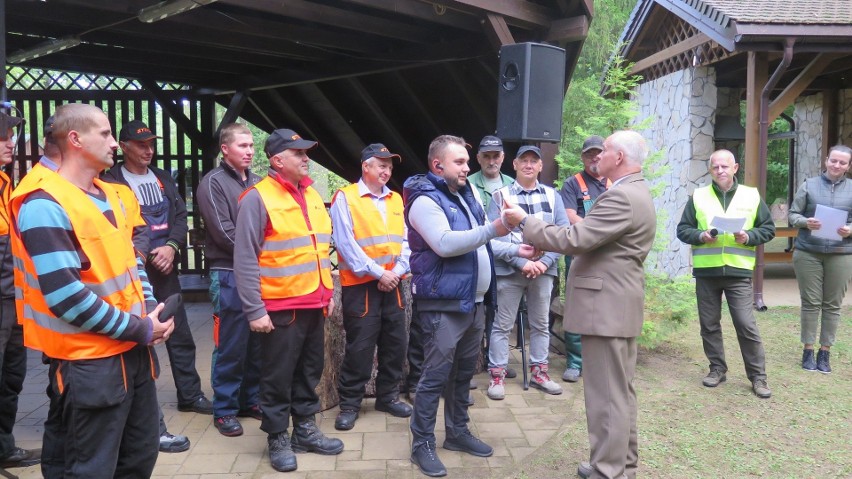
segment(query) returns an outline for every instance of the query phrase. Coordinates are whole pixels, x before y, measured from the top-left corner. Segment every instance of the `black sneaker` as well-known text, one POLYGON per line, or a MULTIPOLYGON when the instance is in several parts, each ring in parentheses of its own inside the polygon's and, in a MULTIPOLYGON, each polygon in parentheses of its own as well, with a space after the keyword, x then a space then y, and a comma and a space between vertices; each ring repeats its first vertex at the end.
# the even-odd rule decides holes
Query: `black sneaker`
POLYGON ((242 409, 238 412, 237 417, 248 417, 253 418, 258 420, 262 420, 263 416, 261 407, 257 404, 246 409, 242 409))
POLYGON ((291 442, 289 434, 285 431, 277 434, 270 434, 268 437, 268 447, 271 466, 277 471, 282 472, 289 472, 297 469, 297 458, 291 446, 291 442))
POLYGON ((166 431, 159 439, 159 451, 165 453, 176 453, 183 452, 189 449, 190 445, 190 441, 186 436, 180 435, 174 435, 166 431))
POLYGON ((814 353, 814 349, 804 349, 802 359, 802 368, 807 371, 817 371, 817 364, 815 360, 814 353))
POLYGON ((721 383, 726 381, 726 377, 725 373, 717 369, 712 369, 708 374, 703 380, 703 385, 707 387, 716 387, 721 383))
POLYGON ((194 412, 200 414, 209 415, 213 415, 213 405, 211 401, 203 395, 189 404, 178 404, 177 409, 182 412, 194 412))
POLYGON ((386 412, 396 417, 404 418, 412 416, 412 407, 398 399, 393 399, 395 400, 384 402, 386 401, 376 401, 375 407, 376 411, 386 412))
POLYGON ((447 470, 436 454, 435 445, 427 442, 419 446, 413 450, 410 459, 413 464, 417 465, 422 473, 431 477, 442 477, 447 475, 447 470))
POLYGON ((344 444, 340 439, 330 438, 324 435, 313 420, 305 420, 295 425, 291 439, 291 443, 292 449, 296 452, 313 452, 324 455, 336 455, 341 453, 344 449, 344 444))
POLYGON ((455 451, 465 452, 472 455, 480 457, 490 457, 493 453, 493 448, 471 434, 473 433, 468 430, 459 436, 454 438, 446 438, 443 444, 443 448, 448 450, 455 451))
POLYGON ((822 373, 827 374, 831 373, 830 360, 830 353, 828 350, 824 350, 820 349, 817 353, 816 366, 818 371, 822 373))
POLYGON ((243 435, 243 429, 238 419, 232 415, 227 415, 229 416, 218 417, 214 419, 214 424, 220 433, 225 436, 232 437, 243 435))

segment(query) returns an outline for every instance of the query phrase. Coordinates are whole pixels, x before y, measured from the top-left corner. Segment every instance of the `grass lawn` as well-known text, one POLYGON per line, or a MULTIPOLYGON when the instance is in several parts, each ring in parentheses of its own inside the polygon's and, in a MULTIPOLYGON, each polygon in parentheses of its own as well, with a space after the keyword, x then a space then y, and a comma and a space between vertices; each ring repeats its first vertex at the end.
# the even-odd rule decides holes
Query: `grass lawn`
MULTIPOLYGON (((640 350, 636 382, 639 405, 639 478, 852 478, 852 307, 843 310, 837 342, 832 349, 832 374, 805 372, 800 367, 801 351, 798 308, 773 308, 757 316, 766 351, 768 382, 773 394, 770 399, 762 400, 753 395, 745 373, 734 330, 727 312, 723 317, 728 367, 727 382, 714 389, 702 387, 701 381, 708 368, 703 352, 696 317, 654 351, 640 350)), ((588 443, 583 400, 580 394, 570 413, 570 420, 563 430, 526 460, 520 468, 505 472, 501 477, 528 478, 576 477, 577 462, 588 459, 588 443)))

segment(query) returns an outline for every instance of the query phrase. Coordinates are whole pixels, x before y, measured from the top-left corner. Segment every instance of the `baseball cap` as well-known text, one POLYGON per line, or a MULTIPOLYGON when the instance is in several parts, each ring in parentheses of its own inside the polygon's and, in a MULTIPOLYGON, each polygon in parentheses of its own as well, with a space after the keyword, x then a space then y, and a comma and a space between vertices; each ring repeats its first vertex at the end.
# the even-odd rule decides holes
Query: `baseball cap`
POLYGON ((401 161, 400 155, 392 153, 381 143, 373 143, 364 148, 361 153, 361 163, 373 157, 387 159, 395 157, 401 161))
POLYGON ((520 157, 527 152, 532 152, 536 154, 540 158, 542 158, 542 154, 540 149, 533 145, 526 145, 521 147, 520 147, 517 153, 516 158, 520 157))
POLYGON ((267 139, 264 147, 264 151, 269 158, 287 149, 310 149, 316 146, 318 142, 304 139, 294 131, 289 129, 278 129, 273 131, 267 139))
POLYGON ((594 135, 587 138, 584 142, 582 148, 582 154, 592 149, 597 149, 603 151, 603 145, 604 139, 600 136, 594 135))
POLYGON ((145 141, 156 138, 160 138, 160 137, 152 133, 146 124, 140 120, 133 120, 125 124, 124 124, 119 134, 119 141, 145 141))
POLYGON ((479 147, 479 152, 504 152, 503 145, 501 139, 495 136, 488 135, 482 138, 479 147))
POLYGON ((0 139, 7 140, 6 136, 9 129, 15 127, 19 125, 23 122, 23 118, 10 115, 4 112, 0 111, 0 139))

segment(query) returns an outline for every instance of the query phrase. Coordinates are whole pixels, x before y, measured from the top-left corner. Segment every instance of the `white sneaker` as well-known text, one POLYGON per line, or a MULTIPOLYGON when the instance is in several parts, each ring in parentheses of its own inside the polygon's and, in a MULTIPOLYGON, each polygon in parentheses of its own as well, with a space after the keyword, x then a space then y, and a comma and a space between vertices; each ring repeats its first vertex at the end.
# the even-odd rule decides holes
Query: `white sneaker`
POLYGON ((505 370, 502 368, 490 368, 491 378, 487 392, 487 396, 493 400, 501 400, 505 398, 505 391, 504 384, 505 370))
POLYGON ((552 395, 557 395, 562 394, 562 387, 551 379, 547 373, 548 367, 546 364, 541 365, 535 365, 530 368, 531 375, 530 382, 530 386, 534 387, 552 395))

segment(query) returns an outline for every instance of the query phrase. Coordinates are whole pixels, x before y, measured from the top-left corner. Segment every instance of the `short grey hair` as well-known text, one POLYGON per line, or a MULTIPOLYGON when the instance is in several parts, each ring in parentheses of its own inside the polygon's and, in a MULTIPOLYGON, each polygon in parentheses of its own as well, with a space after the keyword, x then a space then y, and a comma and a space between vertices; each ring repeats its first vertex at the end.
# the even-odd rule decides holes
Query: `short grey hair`
POLYGON ((642 166, 647 158, 649 153, 648 148, 644 139, 639 133, 631 130, 623 130, 614 132, 608 139, 613 148, 617 151, 623 152, 628 162, 638 166, 642 166))

